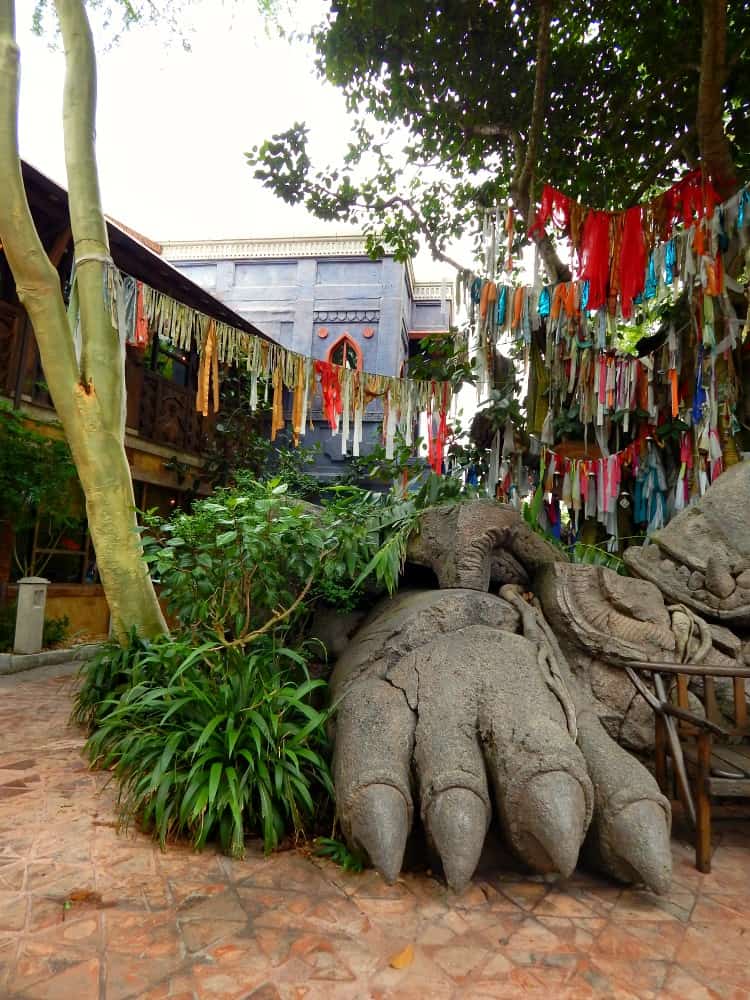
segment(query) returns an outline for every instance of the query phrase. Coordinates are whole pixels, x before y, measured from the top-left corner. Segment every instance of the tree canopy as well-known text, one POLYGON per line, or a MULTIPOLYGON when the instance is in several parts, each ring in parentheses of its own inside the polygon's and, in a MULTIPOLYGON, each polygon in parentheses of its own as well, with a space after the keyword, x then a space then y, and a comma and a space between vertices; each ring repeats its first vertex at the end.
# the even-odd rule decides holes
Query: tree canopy
POLYGON ((525 223, 541 184, 548 181, 591 205, 619 207, 635 203, 654 188, 667 186, 685 169, 702 161, 726 195, 737 189, 737 176, 746 176, 750 154, 750 57, 745 40, 750 5, 722 0, 658 0, 646 7, 636 3, 574 0, 565 5, 547 0, 421 0, 407 5, 394 0, 337 0, 313 35, 321 74, 343 89, 350 109, 358 115, 345 165, 315 168, 306 153, 307 128, 299 122, 248 155, 259 179, 287 201, 304 202, 313 213, 329 218, 370 219, 374 250, 382 235, 404 255, 413 253, 420 233, 438 257, 483 205, 503 204, 510 196, 525 223), (367 122, 374 119, 383 126, 381 135, 367 122))

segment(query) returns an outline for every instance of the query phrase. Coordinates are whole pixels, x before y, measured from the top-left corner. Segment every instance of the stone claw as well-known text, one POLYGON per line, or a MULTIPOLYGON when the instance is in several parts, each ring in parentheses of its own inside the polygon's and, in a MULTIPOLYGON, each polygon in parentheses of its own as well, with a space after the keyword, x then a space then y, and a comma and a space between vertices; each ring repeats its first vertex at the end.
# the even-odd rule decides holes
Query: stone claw
POLYGON ((565 877, 570 876, 575 869, 581 845, 585 836, 587 824, 586 798, 579 782, 566 771, 554 771, 535 775, 527 785, 515 822, 519 829, 513 840, 517 852, 532 868, 541 873, 558 872, 565 877))
POLYGON ((429 836, 441 859, 447 883, 456 892, 462 892, 470 881, 479 861, 490 817, 488 805, 476 793, 466 788, 452 787, 437 794, 430 804, 425 817, 425 825, 429 836))
POLYGON ((602 861, 604 866, 623 881, 641 882, 658 894, 664 894, 669 890, 672 867, 668 822, 663 808, 655 801, 643 800, 629 803, 610 821, 605 842, 602 846, 602 861))
POLYGON ((406 843, 410 829, 411 820, 409 807, 402 793, 392 785, 382 784, 373 784, 360 789, 351 807, 350 819, 351 837, 357 847, 365 851, 372 864, 388 884, 395 883, 401 870, 406 843))

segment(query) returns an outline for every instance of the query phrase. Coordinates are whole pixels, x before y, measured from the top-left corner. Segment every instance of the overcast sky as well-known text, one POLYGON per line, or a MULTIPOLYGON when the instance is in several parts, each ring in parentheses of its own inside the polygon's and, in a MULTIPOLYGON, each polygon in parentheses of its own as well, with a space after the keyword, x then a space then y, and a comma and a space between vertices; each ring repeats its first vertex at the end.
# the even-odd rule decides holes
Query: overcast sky
MULTIPOLYGON (((333 162, 346 148, 348 125, 342 94, 316 77, 311 49, 300 43, 290 44, 268 31, 253 2, 197 0, 190 5, 187 23, 191 51, 185 53, 178 38, 170 40, 165 30, 142 25, 125 34, 116 46, 105 49, 103 36, 97 38, 99 86, 97 125, 97 149, 104 207, 107 214, 157 240, 265 236, 343 231, 275 198, 254 180, 243 154, 255 144, 303 119, 311 126, 311 150, 314 162, 333 162)), ((50 49, 50 37, 38 38, 30 32, 33 0, 17 0, 17 28, 21 54, 20 144, 23 157, 65 186, 61 107, 64 67, 62 51, 50 49)), ((294 26, 304 30, 317 21, 326 5, 317 0, 296 0, 294 26)), ((446 267, 420 255, 417 277, 430 280, 446 275, 446 267)))
MULTIPOLYGON (((106 211, 157 238, 219 237, 278 231, 290 232, 318 224, 264 192, 254 180, 242 154, 254 144, 302 117, 310 122, 316 134, 327 133, 322 145, 335 142, 344 113, 341 95, 315 78, 309 51, 267 34, 253 4, 197 0, 189 9, 187 36, 193 49, 188 53, 163 29, 139 25, 107 51, 100 43, 98 57, 99 93, 97 123, 98 160, 106 211)), ((19 0, 17 19, 22 62, 21 121, 21 154, 60 181, 64 181, 61 108, 64 63, 61 51, 50 51, 49 38, 39 39, 29 31, 34 0, 19 0)), ((301 23, 309 24, 320 5, 311 0, 298 3, 301 23)))

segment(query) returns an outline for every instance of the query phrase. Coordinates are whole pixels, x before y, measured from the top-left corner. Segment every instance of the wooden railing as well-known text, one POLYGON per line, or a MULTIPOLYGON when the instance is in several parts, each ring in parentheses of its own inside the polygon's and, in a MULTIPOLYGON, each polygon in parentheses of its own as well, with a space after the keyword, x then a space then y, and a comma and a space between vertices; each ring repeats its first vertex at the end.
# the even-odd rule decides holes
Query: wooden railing
MULTIPOLYGON (((172 449, 176 452, 199 455, 205 450, 212 431, 213 418, 205 419, 195 411, 196 374, 194 365, 188 369, 186 385, 181 385, 148 367, 149 355, 128 347, 126 367, 127 401, 127 427, 144 440, 172 449)), ((0 301, 0 394, 13 400, 16 406, 25 401, 44 408, 54 409, 46 384, 33 329, 22 308, 0 301)))

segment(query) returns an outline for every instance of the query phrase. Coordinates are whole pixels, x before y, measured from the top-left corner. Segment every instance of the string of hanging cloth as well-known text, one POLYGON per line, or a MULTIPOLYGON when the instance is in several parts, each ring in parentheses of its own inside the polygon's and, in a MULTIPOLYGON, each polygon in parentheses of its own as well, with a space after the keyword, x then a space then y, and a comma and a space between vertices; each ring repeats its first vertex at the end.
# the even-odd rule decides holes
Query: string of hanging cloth
MULTIPOLYGON (((624 475, 633 489, 636 520, 652 531, 702 493, 727 465, 739 460, 733 435, 739 428, 736 413, 740 385, 735 349, 747 339, 750 321, 737 313, 738 294, 747 292, 725 272, 724 256, 734 235, 746 249, 750 224, 750 186, 720 204, 713 186, 695 171, 652 202, 621 212, 604 212, 583 206, 547 185, 533 230, 539 232, 549 221, 571 241, 573 280, 554 284, 521 284, 459 275, 456 299, 464 291, 476 333, 477 366, 491 372, 494 352, 501 338, 509 338, 522 351, 528 376, 527 430, 542 447, 542 469, 536 514, 554 530, 554 505, 567 504, 572 524, 593 515, 613 537, 617 531, 616 497, 624 475), (642 321, 655 313, 654 306, 669 305, 668 318, 656 329, 645 324, 635 352, 617 349, 622 323, 632 321, 633 306, 643 305, 642 321), (583 426, 584 457, 574 459, 554 451, 556 438, 583 426), (659 446, 666 439, 676 441, 675 456, 659 446), (591 239, 594 225, 599 226, 599 239, 591 239)), ((513 455, 493 444, 498 489, 505 495, 513 494, 513 455)), ((485 242, 494 248, 498 243, 491 232, 485 242)))
POLYGON ((214 319, 125 274, 111 264, 105 268, 105 295, 113 326, 125 343, 145 350, 154 335, 185 352, 196 346, 199 359, 196 409, 205 416, 220 409, 220 365, 243 365, 249 374, 249 406, 256 412, 262 391, 264 406, 271 399, 271 441, 286 427, 283 400, 284 389, 291 393, 291 433, 295 446, 312 425, 311 415, 316 396, 320 394, 323 412, 333 434, 341 435, 342 453, 346 455, 350 436, 352 455, 359 456, 365 410, 376 398, 383 403, 383 441, 387 458, 393 458, 396 435, 400 434, 407 445, 413 446, 415 429, 422 414, 427 422, 428 461, 437 475, 442 473, 443 454, 449 431, 447 419, 452 400, 452 387, 448 382, 426 381, 363 372, 305 356, 214 319))
POLYGON ((592 341, 601 349, 613 344, 617 336, 617 321, 632 319, 633 307, 662 297, 679 281, 699 280, 709 296, 718 297, 734 284, 724 271, 723 257, 733 233, 739 234, 742 247, 747 246, 747 230, 750 219, 750 185, 746 185, 728 200, 720 204, 713 186, 694 171, 653 201, 618 213, 585 207, 547 184, 544 189, 541 205, 529 235, 542 232, 550 218, 555 228, 571 241, 573 280, 567 282, 526 284, 499 282, 462 272, 456 280, 456 301, 466 298, 474 320, 478 318, 487 332, 506 330, 528 340, 536 316, 558 318, 561 308, 568 315, 585 313, 591 322, 592 341))
MULTIPOLYGON (((653 425, 678 417, 697 426, 708 414, 710 429, 716 429, 719 405, 733 408, 735 375, 731 353, 750 331, 748 316, 738 316, 729 294, 745 289, 726 274, 722 259, 731 235, 738 235, 741 247, 748 245, 750 186, 719 206, 711 195, 709 204, 697 209, 696 192, 682 185, 682 202, 674 191, 662 197, 671 211, 650 214, 674 225, 676 206, 681 206, 681 223, 693 213, 688 229, 673 230, 668 240, 654 244, 646 261, 639 301, 658 305, 685 290, 693 296, 685 304, 680 323, 651 338, 661 342, 651 350, 639 349, 639 356, 617 349, 619 312, 612 296, 597 310, 591 309, 590 278, 543 286, 501 284, 475 278, 468 289, 482 349, 491 356, 500 337, 506 334, 524 348, 529 374, 529 430, 548 446, 554 443, 553 421, 562 410, 574 408, 586 431, 592 426, 605 453, 610 430, 616 438, 634 429, 636 415, 653 425), (718 358, 723 359, 725 371, 717 384, 718 358), (717 340, 717 328, 724 334, 717 340)), ((570 219, 570 199, 556 217, 561 224, 570 219)), ((648 336, 638 343, 650 347, 648 336)))
POLYGON ((662 527, 670 518, 706 492, 710 482, 723 472, 723 455, 718 435, 706 429, 706 440, 698 443, 708 456, 708 463, 701 462, 688 431, 679 436, 678 467, 676 476, 670 477, 659 443, 644 426, 633 442, 617 452, 593 458, 574 458, 549 448, 543 448, 540 458, 539 483, 534 514, 538 520, 542 512, 542 497, 549 497, 544 506, 552 531, 559 522, 555 517, 556 505, 562 502, 567 508, 571 525, 577 532, 586 518, 594 518, 602 524, 609 535, 618 538, 617 509, 625 483, 632 488, 632 515, 634 524, 644 526, 647 534, 662 527))

